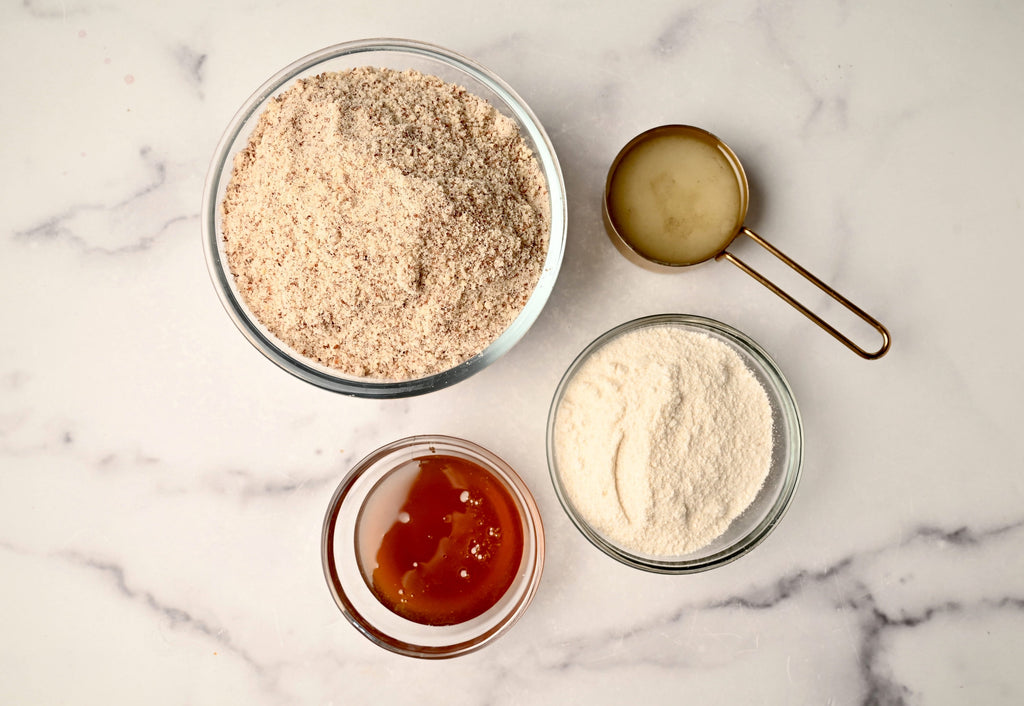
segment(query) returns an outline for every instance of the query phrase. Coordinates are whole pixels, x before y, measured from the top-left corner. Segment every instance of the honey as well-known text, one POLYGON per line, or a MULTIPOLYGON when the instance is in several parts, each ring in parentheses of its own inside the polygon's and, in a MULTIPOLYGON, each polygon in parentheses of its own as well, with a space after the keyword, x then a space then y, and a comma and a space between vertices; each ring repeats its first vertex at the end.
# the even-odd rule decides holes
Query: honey
POLYGON ((523 526, 517 503, 502 481, 482 467, 466 459, 447 455, 431 455, 417 458, 391 474, 369 498, 357 527, 357 542, 363 576, 374 595, 389 610, 411 621, 432 626, 454 625, 476 618, 489 610, 502 598, 517 576, 524 552, 523 526))

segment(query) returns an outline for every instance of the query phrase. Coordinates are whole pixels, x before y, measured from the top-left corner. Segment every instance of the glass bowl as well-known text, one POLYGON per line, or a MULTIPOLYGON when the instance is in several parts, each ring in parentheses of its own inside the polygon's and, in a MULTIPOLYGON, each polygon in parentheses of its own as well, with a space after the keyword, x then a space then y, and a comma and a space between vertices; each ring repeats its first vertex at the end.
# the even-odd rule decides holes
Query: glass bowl
POLYGON ((566 194, 560 167, 553 148, 537 118, 517 94, 499 77, 472 61, 446 49, 415 41, 396 39, 369 39, 339 44, 319 50, 285 67, 259 87, 233 117, 215 152, 206 180, 202 210, 202 228, 205 254, 213 284, 230 318, 252 345, 275 364, 301 379, 328 390, 360 397, 391 398, 412 396, 447 387, 482 370, 510 349, 526 333, 546 303, 560 269, 565 244, 567 217, 566 194), (232 173, 235 154, 245 148, 250 135, 266 105, 298 79, 332 71, 341 71, 364 66, 401 70, 412 69, 461 86, 486 101, 515 122, 528 147, 534 152, 547 183, 550 201, 551 223, 546 257, 539 280, 525 306, 508 328, 479 353, 450 369, 416 379, 395 381, 348 376, 299 354, 267 330, 250 311, 236 287, 224 254, 220 206, 232 173))
POLYGON ((679 314, 665 314, 641 318, 623 324, 603 334, 585 348, 568 368, 556 390, 549 412, 547 428, 547 456, 550 474, 559 501, 573 523, 588 541, 613 558, 629 566, 656 573, 677 574, 695 573, 727 564, 752 550, 773 530, 785 513, 795 492, 801 470, 803 443, 801 418, 789 385, 776 364, 758 344, 736 329, 709 318, 679 314), (588 523, 571 501, 562 482, 555 452, 555 424, 560 404, 570 382, 588 359, 614 339, 642 328, 669 326, 704 334, 727 345, 737 353, 765 391, 770 402, 773 424, 771 465, 766 479, 752 502, 728 527, 723 534, 704 547, 691 553, 677 556, 642 555, 617 543, 588 523))
POLYGON ((489 451, 468 441, 447 436, 433 435, 404 438, 381 447, 356 464, 339 485, 330 502, 323 526, 321 549, 323 567, 328 586, 339 608, 352 625, 374 643, 393 652, 419 658, 445 658, 458 656, 480 649, 508 631, 523 614, 535 595, 543 569, 545 550, 544 532, 538 508, 528 488, 507 463, 489 451), (376 547, 373 541, 394 519, 394 515, 375 511, 385 503, 391 511, 401 504, 403 482, 416 460, 435 455, 452 456, 472 462, 489 472, 512 498, 521 522, 523 541, 522 558, 510 586, 493 606, 478 616, 453 625, 426 625, 401 617, 383 604, 369 588, 360 556, 367 557, 367 547, 376 547))

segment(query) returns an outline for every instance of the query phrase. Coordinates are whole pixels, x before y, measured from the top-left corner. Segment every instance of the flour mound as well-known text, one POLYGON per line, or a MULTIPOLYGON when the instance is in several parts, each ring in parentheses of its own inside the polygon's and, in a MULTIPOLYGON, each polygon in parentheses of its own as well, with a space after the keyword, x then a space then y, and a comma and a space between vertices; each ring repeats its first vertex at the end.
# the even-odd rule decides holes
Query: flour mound
POLYGON ((237 288, 253 315, 275 336, 302 355, 352 376, 402 380, 420 377, 449 369, 480 352, 506 329, 524 307, 539 278, 547 250, 550 210, 545 177, 514 123, 487 102, 434 76, 367 67, 303 78, 267 105, 245 149, 237 155, 222 207, 225 252, 237 288))
POLYGON ((555 460, 567 496, 586 521, 615 543, 644 555, 677 556, 698 550, 714 541, 754 501, 771 467, 773 444, 772 410, 766 392, 736 352, 727 345, 704 334, 666 325, 637 329, 616 338, 592 355, 574 375, 557 410, 554 431, 555 460))

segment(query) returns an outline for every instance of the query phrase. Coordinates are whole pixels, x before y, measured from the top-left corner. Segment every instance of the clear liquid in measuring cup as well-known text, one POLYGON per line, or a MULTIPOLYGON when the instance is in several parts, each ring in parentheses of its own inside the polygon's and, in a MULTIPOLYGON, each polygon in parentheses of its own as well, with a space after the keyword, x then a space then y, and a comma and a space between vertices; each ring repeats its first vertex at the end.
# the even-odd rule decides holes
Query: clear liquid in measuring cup
POLYGON ((730 158, 713 137, 697 130, 679 129, 654 134, 637 143, 622 156, 610 177, 607 198, 608 215, 621 238, 647 259, 671 265, 690 265, 707 260, 724 250, 742 225, 745 207, 741 185, 742 180, 730 158))

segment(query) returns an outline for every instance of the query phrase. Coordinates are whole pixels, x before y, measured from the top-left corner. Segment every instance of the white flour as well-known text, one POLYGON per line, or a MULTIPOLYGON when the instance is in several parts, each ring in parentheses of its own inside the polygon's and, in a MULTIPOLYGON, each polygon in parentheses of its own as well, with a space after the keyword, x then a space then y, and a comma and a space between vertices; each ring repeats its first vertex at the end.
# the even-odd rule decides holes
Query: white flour
POLYGON ((709 336, 666 324, 634 330, 617 338, 589 358, 575 374, 558 408, 554 430, 555 458, 566 493, 583 518, 612 541, 643 554, 661 556, 686 554, 709 544, 754 500, 770 468, 772 453, 772 414, 767 394, 734 350, 709 336))

